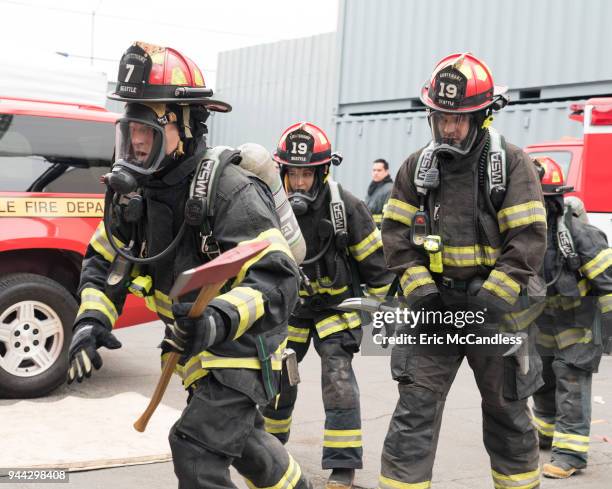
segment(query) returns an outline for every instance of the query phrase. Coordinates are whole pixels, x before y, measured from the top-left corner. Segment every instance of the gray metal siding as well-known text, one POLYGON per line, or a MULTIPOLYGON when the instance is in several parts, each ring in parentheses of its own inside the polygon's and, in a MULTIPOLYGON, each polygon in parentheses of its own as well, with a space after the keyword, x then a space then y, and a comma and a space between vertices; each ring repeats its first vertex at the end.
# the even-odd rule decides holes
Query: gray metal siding
POLYGON ((270 149, 274 148, 283 130, 292 123, 301 120, 307 120, 319 125, 328 132, 332 131, 332 112, 334 105, 336 40, 335 33, 256 46, 221 53, 219 57, 215 98, 228 102, 234 107, 230 114, 215 114, 210 120, 210 140, 213 145, 228 145, 235 146, 245 142, 256 142, 270 149))
POLYGON ((605 0, 378 0, 341 0, 338 36, 342 56, 340 65, 339 94, 340 113, 373 112, 385 110, 385 103, 403 101, 404 108, 410 107, 408 99, 418 97, 420 88, 440 58, 453 52, 470 51, 485 60, 491 69, 497 83, 507 85, 512 89, 545 87, 606 81, 595 85, 589 94, 610 92, 612 85, 612 63, 607 62, 612 44, 609 39, 609 25, 612 18, 612 2, 605 0), (354 104, 369 104, 370 109, 354 104))
MULTIPOLYGON (((424 111, 395 114, 390 114, 367 116, 347 116, 336 118, 336 148, 345 156, 342 165, 334 170, 334 178, 356 195, 363 198, 371 178, 371 164, 374 159, 381 157, 387 159, 390 165, 392 175, 394 175, 408 155, 426 145, 431 138, 431 134, 424 111)), ((582 125, 569 119, 569 103, 563 102, 551 103, 512 105, 499 112, 492 125, 501 132, 509 142, 522 147, 538 142, 557 139, 565 136, 582 137, 582 125)))

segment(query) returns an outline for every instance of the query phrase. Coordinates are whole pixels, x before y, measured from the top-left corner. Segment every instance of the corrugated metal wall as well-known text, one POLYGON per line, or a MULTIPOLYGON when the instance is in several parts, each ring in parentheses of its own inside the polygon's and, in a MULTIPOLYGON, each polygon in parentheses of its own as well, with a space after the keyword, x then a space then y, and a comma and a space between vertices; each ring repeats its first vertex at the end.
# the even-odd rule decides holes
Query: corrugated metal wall
MULTIPOLYGON (((393 114, 385 114, 369 116, 349 116, 339 117, 336 121, 336 148, 345 156, 342 165, 334 170, 334 178, 359 197, 363 198, 371 178, 371 164, 374 159, 381 157, 387 159, 390 165, 392 176, 396 173, 402 163, 408 155, 428 143, 431 135, 424 111, 393 114)), ((564 136, 580 137, 582 133, 582 125, 569 119, 569 103, 563 102, 536 104, 512 105, 499 112, 493 124, 511 143, 524 147, 529 144, 560 138, 564 136)))
POLYGON ((336 38, 334 33, 256 46, 221 53, 219 57, 215 98, 228 102, 234 107, 230 114, 214 114, 209 125, 212 144, 237 145, 246 142, 257 142, 271 149, 275 146, 283 130, 292 123, 301 120, 308 120, 323 127, 329 132, 332 128, 332 113, 335 103, 336 38))
MULTIPOLYGON (((550 87, 551 98, 564 92, 557 86, 594 82, 590 92, 580 92, 585 95, 612 92, 612 63, 608 62, 611 48, 609 33, 612 16, 612 2, 605 0, 385 0, 341 0, 338 35, 342 53, 339 86, 339 113, 360 113, 393 110, 410 107, 409 99, 417 97, 421 86, 439 59, 452 52, 471 51, 489 64, 496 82, 517 89, 533 87, 550 87)), ((565 96, 572 92, 576 96, 576 86, 567 86, 565 96)), ((542 98, 548 97, 547 90, 542 89, 542 98)))

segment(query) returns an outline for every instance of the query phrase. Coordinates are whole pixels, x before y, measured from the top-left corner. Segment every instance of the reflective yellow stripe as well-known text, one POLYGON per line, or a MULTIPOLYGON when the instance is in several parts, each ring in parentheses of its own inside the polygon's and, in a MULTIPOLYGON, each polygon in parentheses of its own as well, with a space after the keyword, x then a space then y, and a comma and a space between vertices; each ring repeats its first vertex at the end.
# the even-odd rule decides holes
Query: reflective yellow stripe
POLYGON ((578 282, 578 289, 581 297, 583 297, 587 295, 591 288, 590 284, 587 279, 583 279, 578 282))
POLYGON ((534 415, 533 416, 533 421, 535 425, 538 432, 548 437, 552 438, 554 433, 554 424, 548 423, 534 415))
POLYGON ((380 231, 376 229, 363 239, 363 240, 357 244, 349 247, 349 251, 356 261, 361 262, 377 250, 383 247, 382 242, 380 235, 380 231))
POLYGON ((249 489, 293 489, 298 483, 300 479, 301 475, 301 468, 295 461, 291 455, 289 455, 289 463, 288 468, 279 481, 275 484, 266 488, 261 488, 253 484, 250 480, 245 478, 245 482, 246 482, 249 489))
POLYGON ((383 219, 389 219, 397 221, 407 226, 411 226, 412 220, 418 209, 416 207, 397 199, 392 198, 388 200, 386 207, 383 212, 383 219))
MULTIPOLYGON (((234 368, 261 369, 261 361, 256 357, 234 357, 218 356, 208 351, 204 351, 199 354, 199 356, 203 368, 234 368)), ((271 357, 272 370, 280 371, 282 366, 282 360, 281 362, 282 352, 286 345, 286 339, 276 350, 271 357)))
POLYGON ((266 240, 271 244, 254 257, 248 261, 242 266, 233 283, 233 288, 243 281, 250 267, 268 254, 275 251, 285 253, 292 261, 294 259, 288 244, 281 231, 275 228, 272 228, 261 233, 254 239, 241 242, 238 246, 241 246, 252 243, 266 240))
MULTIPOLYGON (((104 257, 107 261, 112 262, 116 254, 109 241, 106 234, 103 221, 101 221, 98 225, 89 243, 95 251, 104 257)), ((115 243, 120 247, 126 246, 125 244, 114 236, 115 243)))
POLYGON ((444 246, 442 251, 443 257, 443 264, 448 266, 463 267, 477 266, 480 265, 493 266, 496 262, 501 253, 500 249, 495 248, 488 246, 476 244, 472 246, 464 246, 460 247, 454 246, 444 246))
POLYGON ((292 421, 292 417, 285 419, 278 420, 266 417, 264 417, 264 425, 265 431, 272 434, 277 433, 289 433, 292 421))
POLYGON ((84 288, 81 293, 81 304, 77 313, 77 317, 88 310, 96 310, 104 314, 108 319, 112 327, 115 323, 118 317, 118 314, 115 306, 111 300, 101 291, 93 288, 84 288))
POLYGON ((530 472, 508 475, 501 474, 492 469, 492 475, 494 483, 494 487, 497 489, 531 489, 538 486, 540 483, 540 468, 530 472))
POLYGON ((334 448, 357 448, 362 447, 362 433, 360 429, 344 430, 329 430, 325 429, 324 434, 323 447, 334 448))
MULTIPOLYGON (((315 295, 322 294, 339 295, 348 291, 348 285, 344 286, 340 288, 332 288, 327 285, 332 283, 331 278, 327 277, 323 277, 318 281, 311 281, 311 286, 315 295)), ((299 291, 299 295, 304 297, 308 297, 309 295, 307 291, 302 289, 299 291)))
POLYGON ((590 329, 582 328, 569 328, 554 336, 558 349, 563 349, 575 344, 581 343, 584 344, 592 342, 592 332, 590 329))
POLYGON ((538 201, 530 201, 525 203, 513 206, 500 210, 497 215, 500 232, 504 232, 509 229, 537 222, 541 222, 546 224, 546 214, 542 202, 538 201))
POLYGON ((381 287, 367 287, 367 292, 369 295, 382 298, 385 297, 389 289, 391 284, 388 284, 381 287))
MULTIPOLYGON (((210 372, 202 368, 201 363, 198 357, 194 356, 184 365, 177 364, 173 372, 178 375, 182 380, 183 386, 187 388, 196 381, 205 376, 210 372)), ((164 353, 161 358, 162 368, 165 366, 169 353, 164 353)))
POLYGON ((545 303, 536 303, 524 310, 513 313, 507 313, 503 315, 503 325, 505 330, 514 331, 519 331, 524 329, 531 325, 539 316, 545 308, 545 303))
POLYGON ((590 439, 590 436, 563 433, 555 431, 552 446, 558 448, 562 448, 575 451, 584 453, 588 451, 590 439))
POLYGON ((236 287, 228 292, 217 297, 215 300, 225 301, 235 307, 239 316, 239 321, 238 328, 234 337, 236 339, 243 335, 264 313, 264 304, 262 292, 249 287, 236 287))
POLYGON ((580 268, 580 271, 590 280, 596 277, 612 265, 612 248, 606 248, 598 253, 595 257, 580 268))
POLYGON ((288 340, 299 343, 307 343, 309 335, 309 328, 299 328, 288 325, 288 340))
POLYGON ((429 489, 431 486, 431 481, 426 481, 415 483, 409 483, 397 481, 383 476, 381 475, 379 478, 379 484, 378 489, 429 489))
POLYGON ((155 311, 159 314, 171 319, 175 319, 172 312, 172 301, 169 296, 159 290, 155 290, 153 298, 155 306, 155 311))
POLYGON ((556 346, 556 342, 554 336, 545 334, 540 332, 538 334, 536 338, 537 343, 547 348, 555 348, 556 346))
POLYGON ((484 282, 482 287, 488 290, 510 304, 514 304, 520 292, 520 285, 505 273, 498 270, 492 270, 486 281, 484 282))
POLYGON ((428 269, 423 266, 415 266, 407 269, 401 277, 400 282, 404 295, 407 296, 411 293, 418 287, 430 284, 435 284, 428 269))
POLYGON ((319 338, 323 338, 337 332, 347 329, 352 329, 360 326, 361 322, 358 314, 353 312, 349 313, 344 313, 340 315, 336 314, 318 322, 315 325, 319 338))
POLYGON ((376 224, 380 224, 381 223, 383 218, 383 214, 373 214, 372 216, 374 221, 376 224))
POLYGON ((610 311, 612 311, 612 292, 611 294, 607 294, 600 297, 599 298, 599 305, 602 313, 606 313, 610 311))

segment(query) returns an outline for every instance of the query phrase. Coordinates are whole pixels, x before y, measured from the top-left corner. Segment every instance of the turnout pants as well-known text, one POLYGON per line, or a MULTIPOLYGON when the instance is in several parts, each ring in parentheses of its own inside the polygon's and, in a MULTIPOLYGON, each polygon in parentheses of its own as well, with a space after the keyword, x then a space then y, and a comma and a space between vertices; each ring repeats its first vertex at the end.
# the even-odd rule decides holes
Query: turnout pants
MULTIPOLYGON (((359 390, 352 366, 353 354, 358 351, 362 332, 360 328, 340 330, 320 339, 316 326, 324 321, 330 322, 330 317, 318 322, 312 319, 308 319, 292 317, 290 322, 288 348, 295 349, 299 363, 304 358, 312 339, 316 350, 321 359, 321 372, 322 395, 325 412, 325 421, 323 442, 322 469, 345 468, 362 468, 362 450, 359 390)), ((289 438, 293 410, 297 399, 298 386, 290 387, 283 378, 280 396, 262 409, 265 420, 265 429, 284 444, 289 438)))
POLYGON ((484 356, 476 350, 478 346, 455 347, 434 355, 420 353, 418 345, 398 345, 393 348, 391 362, 393 378, 398 381, 399 399, 391 420, 383 449, 379 489, 425 489, 431 486, 432 471, 445 401, 458 369, 465 356, 473 371, 482 399, 483 429, 484 444, 489 455, 495 489, 515 488, 528 489, 539 487, 540 478, 537 435, 530 418, 527 399, 539 385, 540 365, 533 365, 527 375, 521 375, 515 359, 498 356, 484 356))
POLYGON ((598 355, 586 351, 595 349, 591 344, 575 344, 561 350, 542 349, 543 377, 545 383, 534 395, 534 421, 541 439, 552 442, 552 461, 561 460, 576 468, 586 468, 588 455, 591 415, 591 402, 592 366, 598 363, 598 355), (590 364, 583 361, 590 357, 596 360, 590 364), (581 359, 582 367, 577 366, 574 359, 581 359))
POLYGON ((264 430, 264 421, 254 401, 244 394, 220 383, 214 375, 210 374, 200 380, 180 418, 171 429, 169 439, 173 457, 175 473, 179 481, 179 489, 208 489, 237 488, 230 478, 229 465, 233 466, 246 480, 250 488, 299 489, 308 489, 308 484, 299 466, 279 441, 264 430))

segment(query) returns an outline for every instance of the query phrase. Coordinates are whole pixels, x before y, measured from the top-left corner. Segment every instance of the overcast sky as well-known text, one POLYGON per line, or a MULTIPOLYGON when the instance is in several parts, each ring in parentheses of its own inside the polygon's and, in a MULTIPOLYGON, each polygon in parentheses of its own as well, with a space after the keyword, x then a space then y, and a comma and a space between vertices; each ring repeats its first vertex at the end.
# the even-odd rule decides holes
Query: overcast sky
POLYGON ((106 72, 109 80, 115 80, 118 60, 132 42, 138 40, 175 48, 194 60, 204 72, 207 86, 214 87, 217 56, 219 52, 247 46, 335 31, 337 23, 338 0, 91 0, 0 0, 0 17, 2 24, 0 39, 3 51, 12 50, 12 54, 26 59, 41 56, 56 56, 55 52, 69 53, 69 62, 89 65, 92 47, 92 18, 93 22, 93 64, 96 69, 106 72))

